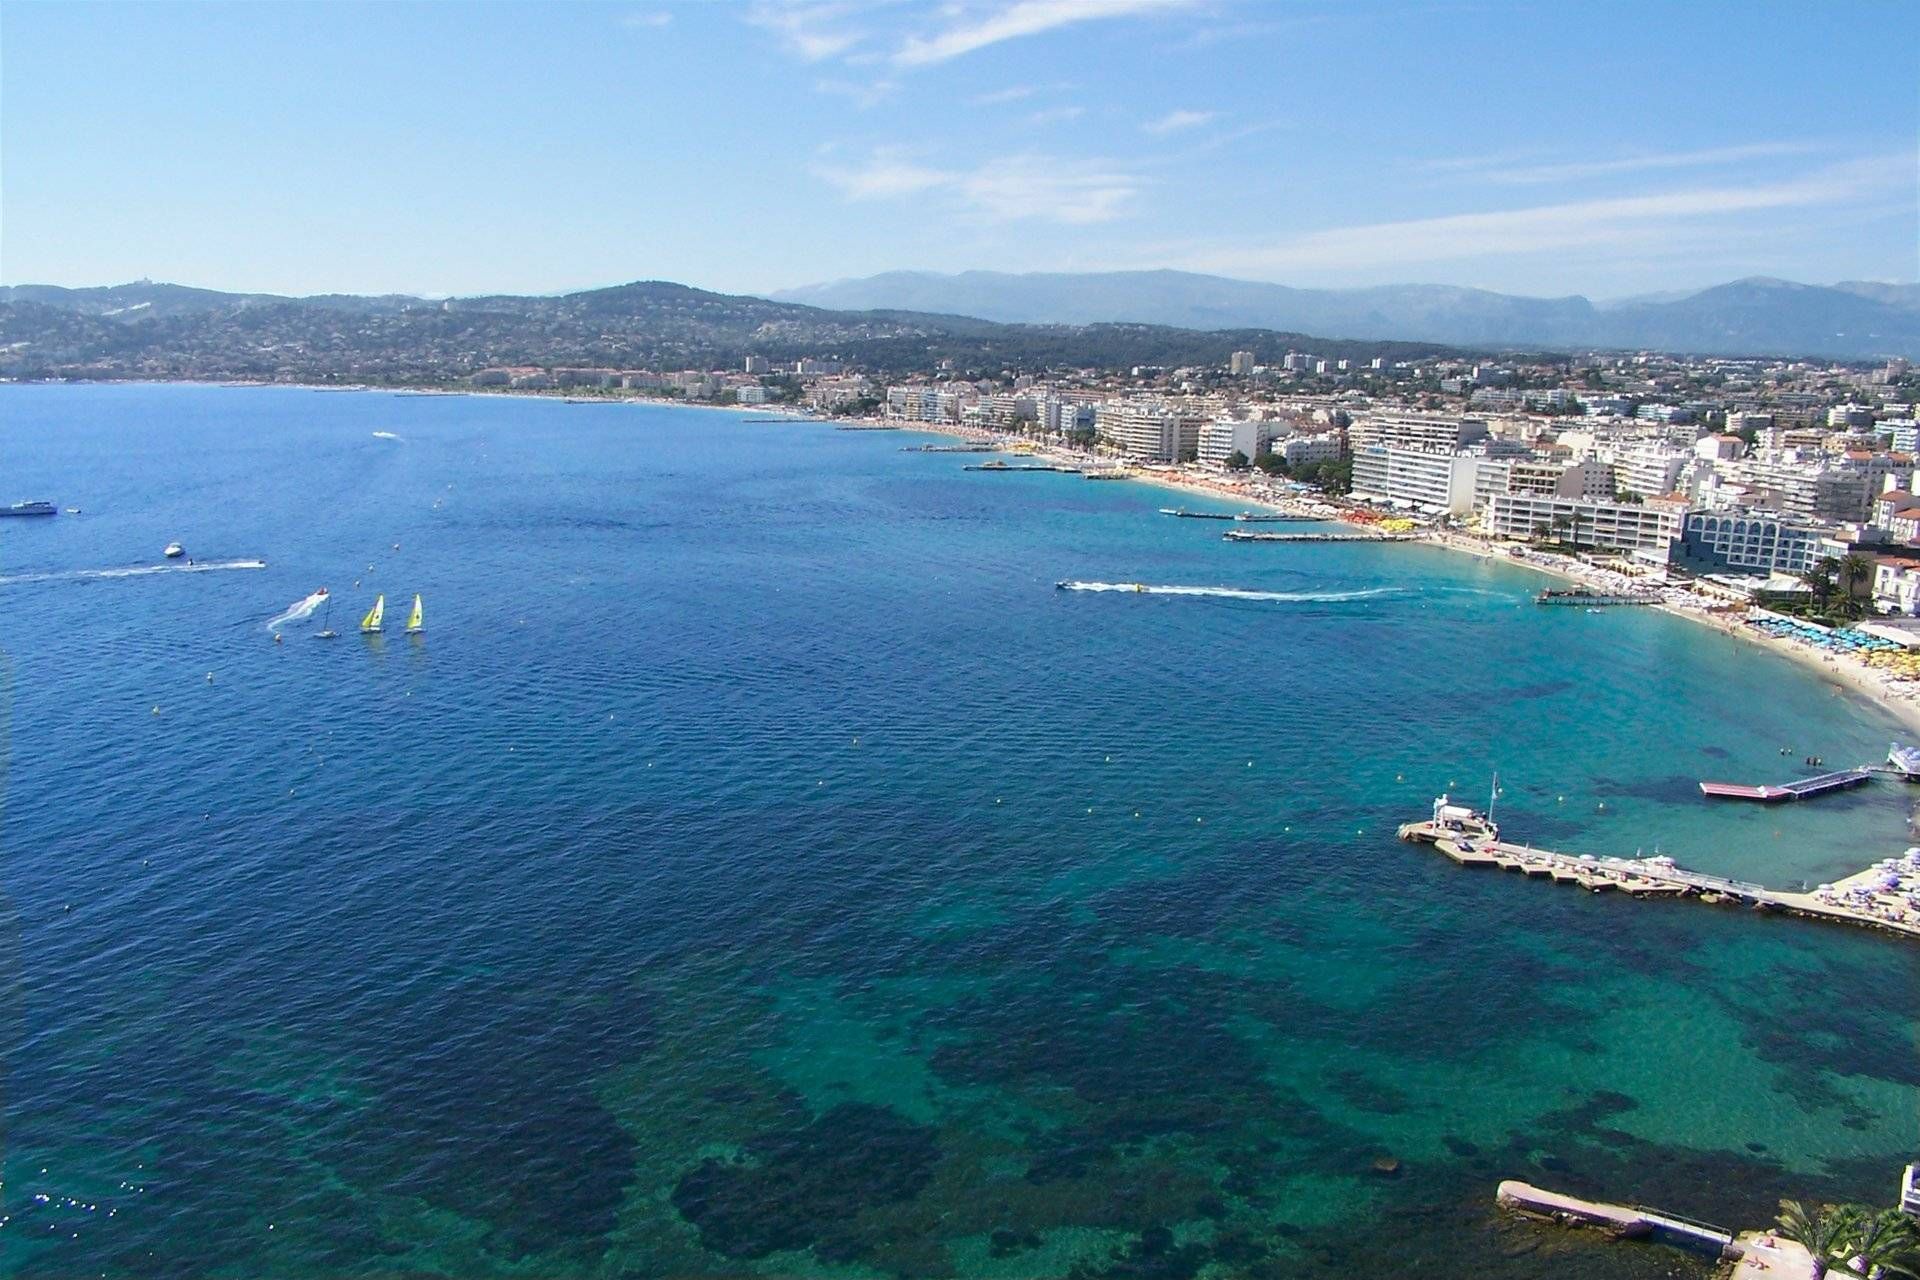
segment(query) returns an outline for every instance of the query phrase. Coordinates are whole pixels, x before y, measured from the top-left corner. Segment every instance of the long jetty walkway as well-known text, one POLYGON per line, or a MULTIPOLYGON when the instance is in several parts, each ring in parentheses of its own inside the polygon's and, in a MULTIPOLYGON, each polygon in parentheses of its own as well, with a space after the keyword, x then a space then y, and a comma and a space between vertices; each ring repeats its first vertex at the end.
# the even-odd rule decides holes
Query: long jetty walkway
POLYGON ((1304 543, 1345 542, 1403 542, 1419 540, 1416 534, 1356 531, 1352 532, 1281 532, 1230 530, 1222 535, 1223 540, 1241 542, 1281 542, 1304 543))
POLYGON ((1750 800, 1765 803, 1799 800, 1864 784, 1874 776, 1875 770, 1863 767, 1829 772, 1778 785, 1751 785, 1711 781, 1703 781, 1698 784, 1704 795, 1715 798, 1750 800))
POLYGON ((1401 825, 1398 834, 1405 841, 1429 844, 1460 866, 1496 868, 1600 892, 1617 891, 1636 898, 1691 898, 1704 902, 1736 905, 1882 930, 1920 939, 1920 915, 1907 903, 1911 891, 1899 887, 1900 876, 1881 864, 1810 893, 1782 890, 1685 869, 1666 856, 1631 858, 1559 852, 1500 840, 1496 829, 1483 818, 1445 804, 1443 796, 1432 819, 1401 825))
POLYGON ((1272 513, 1245 511, 1235 513, 1194 511, 1181 508, 1161 508, 1159 513, 1177 518, 1231 521, 1243 523, 1274 523, 1315 521, 1322 517, 1308 515, 1276 512, 1272 513))
POLYGON ((1724 1228, 1644 1206, 1591 1201, 1539 1188, 1514 1179, 1501 1182, 1497 1190, 1497 1203, 1508 1209, 1564 1221, 1569 1220, 1605 1228, 1624 1238, 1640 1237, 1709 1253, 1718 1259, 1734 1244, 1734 1233, 1724 1228))

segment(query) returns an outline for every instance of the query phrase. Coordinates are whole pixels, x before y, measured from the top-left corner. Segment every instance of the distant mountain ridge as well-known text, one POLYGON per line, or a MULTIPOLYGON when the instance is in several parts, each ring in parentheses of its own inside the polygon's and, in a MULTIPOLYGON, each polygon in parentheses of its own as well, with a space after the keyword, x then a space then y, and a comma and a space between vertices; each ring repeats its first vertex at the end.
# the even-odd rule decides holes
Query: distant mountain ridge
POLYGON ((1807 355, 1849 359, 1920 358, 1920 285, 1846 282, 1826 288, 1757 276, 1683 294, 1662 294, 1598 305, 1584 297, 1535 298, 1443 285, 1397 285, 1350 289, 1307 289, 1170 270, 1095 273, 896 272, 772 292, 773 299, 834 308, 896 308, 964 314, 1007 323, 1041 324, 1148 323, 1199 329, 1252 328, 1310 332, 1351 340, 1403 340, 1481 347, 1619 348, 1730 355, 1807 355))

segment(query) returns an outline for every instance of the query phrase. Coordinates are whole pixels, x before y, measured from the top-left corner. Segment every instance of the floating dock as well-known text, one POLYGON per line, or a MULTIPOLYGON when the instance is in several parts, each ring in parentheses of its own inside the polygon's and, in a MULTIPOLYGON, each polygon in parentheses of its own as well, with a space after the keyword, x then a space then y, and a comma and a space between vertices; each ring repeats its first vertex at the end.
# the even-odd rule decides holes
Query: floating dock
POLYGON ((1703 780, 1698 784, 1703 795, 1713 798, 1749 800, 1761 803, 1774 803, 1800 800, 1861 785, 1871 779, 1876 770, 1863 767, 1825 773, 1780 785, 1750 785, 1703 780))
POLYGON ((1502 841, 1490 820, 1450 803, 1444 796, 1436 800, 1432 819, 1402 824, 1397 833, 1402 840, 1431 845, 1459 866, 1497 868, 1600 892, 1617 891, 1631 897, 1691 898, 1707 903, 1745 905, 1756 909, 1878 929, 1912 938, 1920 938, 1920 916, 1899 906, 1900 897, 1874 898, 1888 873, 1883 868, 1870 868, 1813 893, 1771 889, 1753 883, 1687 870, 1665 856, 1630 858, 1565 853, 1502 841))
POLYGON ((978 443, 962 443, 947 445, 937 445, 903 446, 901 450, 907 452, 957 454, 991 453, 1000 451, 1000 446, 987 442, 978 443))
POLYGON ((967 464, 962 470, 969 471, 1004 473, 1022 472, 1053 472, 1075 474, 1081 474, 1080 468, 1051 464, 1028 464, 983 463, 979 464, 967 464))
POLYGON ((1282 532, 1231 530, 1222 535, 1223 540, 1241 542, 1286 542, 1301 543, 1324 542, 1406 542, 1420 540, 1414 534, 1358 531, 1320 532, 1282 532))

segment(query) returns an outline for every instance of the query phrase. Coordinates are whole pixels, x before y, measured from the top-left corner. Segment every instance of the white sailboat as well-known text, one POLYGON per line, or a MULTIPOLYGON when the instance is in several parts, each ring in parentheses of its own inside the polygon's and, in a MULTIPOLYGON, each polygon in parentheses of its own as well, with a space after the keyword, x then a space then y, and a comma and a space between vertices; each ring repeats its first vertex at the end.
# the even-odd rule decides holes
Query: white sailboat
POLYGON ((376 599, 373 606, 361 621, 359 630, 364 634, 376 634, 382 632, 382 623, 384 612, 384 595, 380 594, 376 599))
POLYGON ((415 635, 424 631, 422 597, 416 593, 405 630, 407 635, 415 635))
POLYGON ((317 634, 317 638, 336 638, 338 633, 333 630, 330 625, 331 595, 329 595, 325 604, 325 610, 323 614, 323 627, 317 634))

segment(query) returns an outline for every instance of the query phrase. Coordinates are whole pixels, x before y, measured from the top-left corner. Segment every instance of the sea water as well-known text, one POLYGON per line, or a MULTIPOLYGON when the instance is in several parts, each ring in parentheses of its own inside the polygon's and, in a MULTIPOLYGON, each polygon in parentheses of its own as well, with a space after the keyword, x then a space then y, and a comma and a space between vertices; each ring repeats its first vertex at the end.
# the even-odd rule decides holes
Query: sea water
POLYGON ((82 514, 0 522, 0 649, 5 655, 5 1115, 0 1270, 25 1276, 600 1275, 1652 1276, 1693 1265, 1666 1249, 1593 1246, 1502 1224, 1491 1196, 1507 1176, 1751 1227, 1783 1196, 1887 1201, 1920 1138, 1916 947, 1867 932, 1690 903, 1641 902, 1459 867, 1393 836, 1443 790, 1482 805, 1497 773, 1510 838, 1592 853, 1668 852, 1691 867, 1785 886, 1836 878, 1905 847, 1915 795, 1893 782, 1777 809, 1705 802, 1700 777, 1763 783, 1881 757, 1898 727, 1804 668, 1756 646, 1650 610, 1539 609, 1533 573, 1420 545, 1224 543, 1218 523, 1160 517, 1165 491, 1054 474, 964 472, 965 457, 902 452, 919 438, 662 407, 282 388, 0 387, 0 499, 49 498, 82 514), (357 619, 383 593, 389 628, 363 638, 357 619), (425 597, 426 633, 398 632, 413 593, 425 597), (1151 590, 1059 591, 1062 579, 1151 590), (198 573, 160 557, 178 539, 198 573), (331 604, 287 617, 323 585, 331 604))

